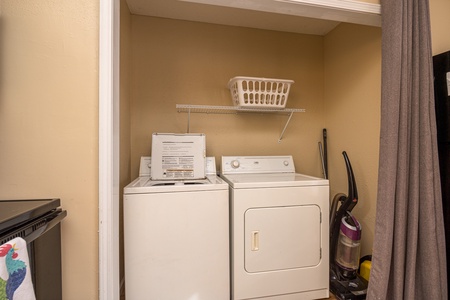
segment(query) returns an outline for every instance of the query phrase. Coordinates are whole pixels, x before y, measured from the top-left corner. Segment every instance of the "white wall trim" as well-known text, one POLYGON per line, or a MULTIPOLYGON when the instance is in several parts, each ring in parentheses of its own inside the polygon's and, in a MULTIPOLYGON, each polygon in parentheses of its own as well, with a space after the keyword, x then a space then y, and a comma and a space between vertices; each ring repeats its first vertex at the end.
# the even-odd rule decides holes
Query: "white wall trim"
POLYGON ((244 9, 273 13, 329 20, 374 26, 381 26, 381 8, 380 4, 367 3, 353 0, 241 0, 237 1, 221 0, 179 0, 181 1, 204 4, 244 9))
POLYGON ((120 0, 100 0, 99 43, 99 300, 120 300, 120 286, 119 277, 120 273, 119 258, 119 74, 120 0))
POLYGON ((345 10, 350 11, 357 13, 363 13, 376 14, 381 15, 381 8, 380 4, 376 4, 359 1, 347 0, 274 0, 277 2, 284 2, 317 7, 321 7, 325 9, 345 10))

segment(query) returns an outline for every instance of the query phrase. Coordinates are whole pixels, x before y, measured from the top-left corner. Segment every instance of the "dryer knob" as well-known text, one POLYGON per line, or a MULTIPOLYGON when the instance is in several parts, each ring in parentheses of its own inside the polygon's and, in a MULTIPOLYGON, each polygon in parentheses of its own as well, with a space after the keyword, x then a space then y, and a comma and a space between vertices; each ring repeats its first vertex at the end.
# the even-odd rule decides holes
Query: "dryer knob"
POLYGON ((231 166, 234 170, 235 169, 239 168, 240 164, 238 160, 234 160, 231 162, 231 166))
POLYGON ((289 161, 286 160, 282 163, 286 166, 290 165, 289 164, 289 161))

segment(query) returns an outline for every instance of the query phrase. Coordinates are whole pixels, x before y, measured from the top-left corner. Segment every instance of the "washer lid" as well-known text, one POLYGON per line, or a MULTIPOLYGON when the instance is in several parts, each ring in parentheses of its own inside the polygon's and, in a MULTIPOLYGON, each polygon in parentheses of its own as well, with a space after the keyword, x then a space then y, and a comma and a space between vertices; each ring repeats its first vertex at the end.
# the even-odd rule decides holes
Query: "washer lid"
POLYGON ((233 174, 221 175, 230 185, 231 187, 236 188, 258 188, 281 187, 312 186, 329 186, 329 181, 325 179, 315 177, 297 173, 270 173, 268 174, 233 174))
POLYGON ((136 179, 124 188, 124 194, 133 194, 156 193, 181 192, 206 191, 217 190, 221 190, 228 189, 228 186, 222 179, 215 175, 208 175, 206 179, 196 180, 183 180, 169 181, 165 180, 161 181, 157 181, 151 180, 151 178, 147 176, 143 177, 140 177, 136 179))

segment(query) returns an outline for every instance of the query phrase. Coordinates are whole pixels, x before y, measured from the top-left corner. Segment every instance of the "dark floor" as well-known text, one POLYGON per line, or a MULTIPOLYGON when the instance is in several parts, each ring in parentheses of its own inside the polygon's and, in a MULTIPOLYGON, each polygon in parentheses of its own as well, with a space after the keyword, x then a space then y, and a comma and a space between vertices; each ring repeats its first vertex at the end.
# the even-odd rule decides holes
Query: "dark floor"
MULTIPOLYGON (((335 296, 330 293, 330 297, 322 300, 335 300, 338 298, 333 297, 335 296)), ((123 289, 121 292, 120 300, 125 300, 125 296, 124 291, 123 289)))

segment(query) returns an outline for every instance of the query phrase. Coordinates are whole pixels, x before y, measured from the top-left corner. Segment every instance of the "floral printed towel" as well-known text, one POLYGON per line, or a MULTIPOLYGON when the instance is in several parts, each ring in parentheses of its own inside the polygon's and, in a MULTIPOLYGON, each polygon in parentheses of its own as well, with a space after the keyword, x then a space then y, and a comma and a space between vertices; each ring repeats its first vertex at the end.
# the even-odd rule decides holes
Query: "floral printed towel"
POLYGON ((16 238, 0 246, 0 300, 35 300, 36 298, 34 292, 33 284, 31 278, 31 273, 29 264, 29 260, 26 241, 21 238, 16 238))

